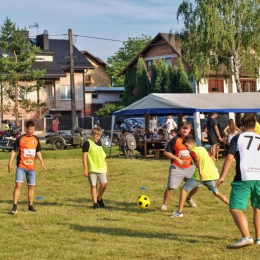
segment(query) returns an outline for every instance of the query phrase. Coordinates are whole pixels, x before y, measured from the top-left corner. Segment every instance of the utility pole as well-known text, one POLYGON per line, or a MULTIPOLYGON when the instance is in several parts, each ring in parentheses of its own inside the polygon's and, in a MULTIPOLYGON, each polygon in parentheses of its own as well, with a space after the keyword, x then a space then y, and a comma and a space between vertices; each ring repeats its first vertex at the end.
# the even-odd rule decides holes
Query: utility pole
POLYGON ((72 124, 72 128, 74 128, 77 126, 76 121, 76 107, 75 92, 74 75, 74 63, 73 48, 72 33, 72 29, 68 29, 69 38, 70 54, 70 75, 71 93, 71 114, 72 124))

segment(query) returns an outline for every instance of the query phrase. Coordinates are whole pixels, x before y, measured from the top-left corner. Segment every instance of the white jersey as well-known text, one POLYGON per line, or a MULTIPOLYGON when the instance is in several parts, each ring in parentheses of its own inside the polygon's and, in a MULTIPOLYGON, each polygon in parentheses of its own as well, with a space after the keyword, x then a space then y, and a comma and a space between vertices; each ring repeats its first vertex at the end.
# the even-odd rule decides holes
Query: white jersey
POLYGON ((260 180, 260 136, 253 132, 245 132, 235 137, 231 140, 230 147, 228 152, 236 156, 236 163, 237 161, 236 170, 236 175, 234 181, 260 180))

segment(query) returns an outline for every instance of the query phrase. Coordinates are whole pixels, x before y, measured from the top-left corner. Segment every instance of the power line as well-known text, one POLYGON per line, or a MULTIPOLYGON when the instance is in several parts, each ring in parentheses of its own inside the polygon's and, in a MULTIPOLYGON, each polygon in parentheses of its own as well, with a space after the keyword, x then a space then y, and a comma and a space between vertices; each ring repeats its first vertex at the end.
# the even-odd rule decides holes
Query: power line
MULTIPOLYGON (((107 38, 98 37, 83 35, 78 35, 74 34, 71 36, 76 37, 89 38, 102 40, 111 41, 121 42, 125 42, 125 41, 113 39, 107 38)), ((68 37, 68 34, 56 34, 52 35, 48 35, 52 37, 55 36, 61 36, 65 37, 64 36, 68 37)))

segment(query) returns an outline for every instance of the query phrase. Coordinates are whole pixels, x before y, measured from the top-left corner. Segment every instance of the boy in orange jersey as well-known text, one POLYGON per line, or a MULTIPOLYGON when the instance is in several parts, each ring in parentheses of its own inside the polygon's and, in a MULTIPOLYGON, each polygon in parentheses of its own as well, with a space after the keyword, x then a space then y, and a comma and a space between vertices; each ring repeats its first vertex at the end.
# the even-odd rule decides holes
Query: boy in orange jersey
MULTIPOLYGON (((190 178, 193 174, 195 170, 195 166, 192 165, 192 160, 189 153, 188 149, 182 144, 183 138, 189 134, 192 129, 192 125, 187 121, 181 122, 180 133, 172 138, 165 149, 164 155, 171 160, 171 164, 169 169, 169 173, 167 187, 164 194, 163 205, 162 203, 161 210, 163 211, 167 211, 167 204, 171 196, 172 190, 177 189, 183 180, 190 178)), ((192 196, 198 191, 198 187, 190 191, 186 201, 189 205, 193 207, 198 207, 192 198, 192 196)))
POLYGON ((17 157, 16 182, 13 194, 13 207, 10 212, 12 214, 17 214, 17 205, 20 194, 20 190, 23 183, 24 177, 26 175, 27 182, 28 188, 28 200, 29 204, 28 207, 28 211, 33 212, 37 212, 33 206, 34 190, 36 175, 36 163, 35 156, 37 156, 41 163, 43 171, 45 168, 41 153, 41 148, 40 143, 38 137, 33 135, 35 130, 35 125, 33 121, 28 121, 26 124, 26 130, 25 134, 19 137, 15 140, 13 149, 11 152, 9 161, 8 166, 8 172, 10 173, 12 169, 12 162, 15 156, 17 149, 19 152, 17 157))

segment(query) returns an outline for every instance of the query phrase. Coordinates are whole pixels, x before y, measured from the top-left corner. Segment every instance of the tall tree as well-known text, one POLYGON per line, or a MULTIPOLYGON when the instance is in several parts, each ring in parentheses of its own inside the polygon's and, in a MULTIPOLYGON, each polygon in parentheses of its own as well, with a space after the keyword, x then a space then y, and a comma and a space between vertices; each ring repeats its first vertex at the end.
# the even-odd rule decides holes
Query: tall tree
POLYGON ((175 66, 176 70, 174 70, 175 77, 176 83, 176 93, 192 93, 192 89, 189 82, 187 73, 186 72, 183 65, 181 58, 180 59, 179 57, 177 66, 175 66))
POLYGON ((123 94, 122 103, 123 105, 127 106, 131 104, 135 101, 135 96, 134 96, 136 81, 136 67, 130 67, 126 69, 125 77, 124 81, 124 85, 125 89, 123 94))
POLYGON ((157 70, 155 74, 156 74, 156 76, 154 86, 154 92, 157 93, 165 93, 169 92, 170 79, 168 71, 168 67, 164 59, 159 59, 156 69, 157 70))
POLYGON ((157 65, 155 60, 152 61, 151 74, 151 93, 156 93, 156 87, 155 83, 156 85, 157 73, 157 65))
POLYGON ((0 58, 0 81, 5 83, 5 92, 8 98, 15 103, 8 108, 13 112, 16 119, 16 125, 19 125, 19 108, 22 108, 28 111, 34 109, 40 105, 30 100, 27 95, 31 92, 36 91, 42 86, 44 82, 38 80, 44 75, 45 71, 31 69, 32 64, 35 62, 35 55, 41 52, 38 47, 32 46, 28 38, 27 32, 26 28, 22 29, 16 28, 16 25, 10 21, 7 17, 0 31, 0 48, 3 53, 2 58, 0 58))
POLYGON ((136 100, 138 100, 144 97, 149 94, 150 94, 150 83, 148 75, 145 64, 143 58, 139 58, 138 61, 137 66, 136 79, 135 94, 136 100))
POLYGON ((221 74, 231 73, 234 77, 236 83, 237 91, 242 92, 240 81, 239 77, 242 71, 254 77, 258 75, 259 71, 260 61, 259 57, 260 51, 260 18, 260 11, 259 0, 194 0, 195 4, 193 4, 187 0, 184 0, 177 10, 177 19, 183 18, 184 26, 183 30, 175 33, 177 41, 181 42, 182 52, 183 57, 190 67, 190 75, 195 77, 197 82, 204 78, 208 78, 210 68, 221 74), (225 64, 227 71, 223 70, 220 64, 225 64))
POLYGON ((112 56, 107 59, 107 65, 106 69, 108 74, 111 78, 112 86, 117 86, 121 87, 124 86, 124 74, 120 77, 117 76, 132 59, 150 42, 152 38, 150 36, 142 35, 142 37, 137 37, 133 38, 129 37, 127 41, 123 42, 123 47, 119 48, 118 52, 117 52, 112 56))

